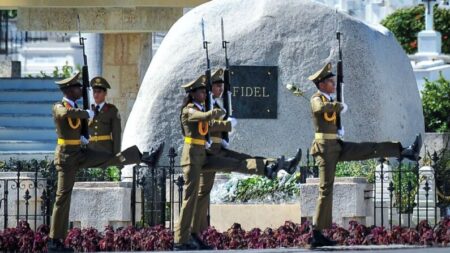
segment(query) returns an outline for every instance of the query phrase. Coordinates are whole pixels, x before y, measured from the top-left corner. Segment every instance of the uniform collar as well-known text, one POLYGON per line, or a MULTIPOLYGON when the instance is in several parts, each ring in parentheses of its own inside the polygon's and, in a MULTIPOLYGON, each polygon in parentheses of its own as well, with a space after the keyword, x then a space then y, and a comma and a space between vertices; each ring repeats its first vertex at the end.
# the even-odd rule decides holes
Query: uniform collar
POLYGON ((96 106, 99 106, 99 110, 100 112, 105 104, 105 101, 99 104, 96 104, 96 106))
POLYGON ((75 107, 75 102, 65 97, 63 97, 63 100, 67 102, 67 104, 68 102, 71 107, 75 107))
POLYGON ((319 93, 324 96, 329 100, 327 101, 331 101, 331 95, 323 92, 319 90, 319 93))
POLYGON ((200 104, 194 101, 194 103, 193 101, 194 105, 196 105, 198 109, 200 109, 202 112, 204 109, 204 107, 200 104))
POLYGON ((218 106, 222 109, 224 109, 224 107, 223 98, 221 97, 216 97, 218 98, 214 98, 214 100, 218 106))

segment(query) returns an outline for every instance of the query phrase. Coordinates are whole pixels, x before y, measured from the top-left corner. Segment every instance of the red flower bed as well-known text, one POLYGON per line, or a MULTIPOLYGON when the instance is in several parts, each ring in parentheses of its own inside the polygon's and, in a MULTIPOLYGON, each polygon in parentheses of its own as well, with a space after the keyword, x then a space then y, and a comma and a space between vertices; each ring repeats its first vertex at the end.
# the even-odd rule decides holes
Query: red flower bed
MULTIPOLYGON (((114 230, 111 226, 107 226, 104 231, 100 232, 93 228, 80 229, 76 228, 70 230, 64 244, 78 252, 113 251, 158 251, 171 250, 173 246, 173 232, 161 226, 142 228, 136 228, 131 226, 114 230)), ((388 230, 383 227, 367 227, 354 221, 350 221, 348 229, 336 226, 323 231, 324 235, 336 241, 341 245, 377 245, 400 244, 436 246, 449 246, 450 240, 450 218, 444 218, 435 227, 431 227, 426 221, 422 221, 415 229, 394 226, 392 230, 388 230)), ((264 230, 257 228, 247 231, 242 228, 240 224, 235 224, 225 232, 220 232, 211 227, 204 231, 201 236, 205 243, 217 249, 257 249, 287 247, 303 247, 310 243, 312 235, 311 226, 309 222, 298 224, 286 220, 285 224, 276 229, 268 228, 264 230)), ((47 247, 49 228, 45 225, 41 225, 35 233, 26 222, 21 221, 16 228, 10 228, 0 231, 0 251, 32 253, 33 252, 47 252, 47 247)))
MULTIPOLYGON (((338 242, 339 245, 377 245, 400 244, 438 246, 448 246, 450 242, 450 218, 446 218, 441 221, 433 228, 425 221, 420 222, 416 229, 394 226, 392 230, 388 230, 383 227, 367 227, 354 221, 349 222, 348 230, 335 225, 330 229, 323 230, 324 235, 338 242)), ((256 249, 286 247, 303 247, 309 244, 312 236, 311 225, 309 222, 298 224, 288 221, 277 229, 272 229, 268 228, 262 232, 258 227, 247 232, 241 228, 240 224, 234 224, 228 231, 221 233, 213 228, 209 228, 201 234, 204 242, 216 249, 256 249)))

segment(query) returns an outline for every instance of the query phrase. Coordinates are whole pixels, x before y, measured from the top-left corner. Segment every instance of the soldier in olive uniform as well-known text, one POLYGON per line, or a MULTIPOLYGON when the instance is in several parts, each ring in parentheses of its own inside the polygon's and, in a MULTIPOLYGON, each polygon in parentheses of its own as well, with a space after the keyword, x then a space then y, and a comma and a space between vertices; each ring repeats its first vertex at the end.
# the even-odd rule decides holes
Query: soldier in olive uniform
POLYGON ((108 82, 104 78, 99 76, 100 77, 95 77, 91 80, 90 84, 93 89, 93 94, 95 102, 92 106, 94 113, 94 118, 89 123, 89 131, 90 135, 89 142, 89 148, 106 152, 113 154, 120 152, 121 144, 121 122, 120 115, 117 108, 112 104, 104 102, 107 95, 107 89, 111 88, 108 82))
MULTIPOLYGON (((213 187, 215 175, 215 172, 201 172, 200 175, 199 191, 196 211, 191 232, 194 234, 199 234, 208 227, 207 215, 210 198, 210 193, 213 187)), ((227 157, 241 160, 254 158, 253 156, 228 149, 229 144, 226 140, 222 138, 224 132, 210 129, 210 146, 207 152, 216 156, 227 157)), ((223 69, 217 69, 211 76, 212 87, 211 91, 214 101, 213 105, 215 109, 220 109, 225 111, 222 95, 224 91, 223 69)), ((294 168, 288 164, 292 163, 298 164, 301 157, 301 150, 299 149, 296 155, 293 159, 286 161, 289 167, 295 169, 295 165, 294 168)), ((229 118, 233 129, 236 123, 236 119, 233 118, 229 118)), ((223 116, 219 119, 223 120, 223 116)))
POLYGON ((324 67, 314 74, 307 78, 315 83, 318 90, 311 98, 311 104, 315 133, 315 137, 312 143, 311 153, 316 159, 319 170, 319 176, 320 180, 319 189, 319 194, 314 221, 315 227, 313 233, 312 247, 316 247, 334 245, 335 243, 322 235, 320 230, 331 227, 332 221, 332 208, 333 186, 337 161, 352 161, 383 157, 400 157, 410 159, 415 161, 419 159, 419 152, 421 145, 421 138, 420 133, 416 138, 413 144, 405 149, 399 142, 379 142, 381 143, 367 142, 360 143, 346 142, 341 140, 343 133, 339 131, 336 122, 336 115, 344 113, 347 109, 346 104, 334 101, 331 95, 336 89, 336 82, 333 74, 331 70, 331 64, 327 63, 324 67))
POLYGON ((90 142, 81 135, 81 121, 94 118, 94 112, 90 110, 85 110, 78 108, 76 101, 81 98, 82 91, 78 73, 72 77, 56 82, 64 95, 62 101, 57 103, 53 107, 53 116, 56 128, 57 138, 58 136, 54 161, 58 175, 56 197, 53 209, 50 234, 51 241, 49 247, 49 251, 67 251, 62 242, 66 235, 68 226, 71 195, 77 172, 79 168, 118 166, 143 162, 149 162, 150 155, 147 154, 143 156, 137 147, 133 146, 115 155, 107 152, 96 151, 83 147, 90 142))
MULTIPOLYGON (((284 157, 280 157, 278 160, 259 157, 250 157, 246 156, 240 159, 214 154, 207 150, 207 146, 206 137, 209 133, 231 131, 231 121, 227 120, 220 120, 225 113, 222 109, 216 108, 206 112, 203 104, 206 98, 206 76, 202 75, 197 79, 187 84, 182 86, 188 93, 183 102, 180 118, 184 142, 180 165, 182 166, 185 180, 182 209, 181 208, 179 221, 175 230, 175 250, 204 249, 208 248, 198 237, 198 228, 191 230, 191 226, 196 227, 198 222, 195 218, 198 208, 197 204, 199 195, 200 179, 200 174, 203 173, 220 171, 225 172, 237 172, 251 174, 265 175, 270 177, 280 169, 284 169, 292 174, 299 161, 290 163, 284 161, 284 157)), ((203 217, 207 214, 203 211, 203 217)))

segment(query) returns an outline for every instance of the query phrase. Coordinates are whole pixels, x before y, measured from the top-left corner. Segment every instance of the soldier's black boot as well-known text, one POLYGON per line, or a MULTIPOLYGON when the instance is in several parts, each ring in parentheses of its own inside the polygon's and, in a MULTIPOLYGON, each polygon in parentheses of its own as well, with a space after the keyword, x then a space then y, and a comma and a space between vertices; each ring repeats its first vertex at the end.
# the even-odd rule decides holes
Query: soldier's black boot
POLYGON ((415 139, 415 140, 412 145, 408 146, 407 148, 403 148, 403 149, 401 152, 401 156, 402 158, 406 158, 413 161, 417 161, 420 160, 420 155, 419 157, 421 147, 422 145, 422 141, 421 134, 418 134, 415 139))
POLYGON ((338 243, 334 241, 327 238, 318 230, 313 230, 313 236, 310 245, 311 248, 314 248, 328 246, 334 246, 338 243))
POLYGON ((214 248, 210 246, 209 246, 202 241, 197 234, 192 233, 191 236, 192 240, 192 244, 196 246, 197 249, 202 250, 213 250, 214 248))
POLYGON ((48 250, 49 253, 66 252, 75 252, 70 248, 66 248, 62 242, 58 239, 51 239, 48 244, 47 246, 48 250))
POLYGON ((159 160, 164 148, 164 142, 162 142, 155 148, 151 147, 153 148, 149 151, 151 152, 145 152, 142 154, 141 161, 146 164, 150 167, 152 167, 156 166, 159 160))
POLYGON ((175 251, 185 251, 198 250, 198 248, 191 242, 187 242, 189 243, 185 243, 179 244, 181 243, 175 243, 173 249, 175 251))
POLYGON ((270 179, 272 179, 276 178, 277 172, 282 169, 284 168, 285 161, 285 157, 284 156, 280 156, 275 162, 270 162, 266 163, 265 170, 265 176, 270 179))
POLYGON ((289 174, 293 174, 296 170, 299 163, 301 159, 302 154, 302 150, 300 149, 298 149, 296 155, 286 160, 284 164, 284 168, 283 169, 289 174))

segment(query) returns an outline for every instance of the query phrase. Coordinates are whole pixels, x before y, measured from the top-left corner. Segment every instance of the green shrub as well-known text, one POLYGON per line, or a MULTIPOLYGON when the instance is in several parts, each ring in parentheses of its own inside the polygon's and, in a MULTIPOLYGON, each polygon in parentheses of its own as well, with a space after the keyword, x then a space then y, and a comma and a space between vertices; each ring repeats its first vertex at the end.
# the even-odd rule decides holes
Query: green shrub
MULTIPOLYGON (((422 5, 408 8, 399 9, 394 12, 381 21, 381 24, 390 30, 394 35, 403 48, 409 55, 417 52, 417 36, 420 31, 425 29, 425 20, 424 16, 425 12, 425 7, 422 5)), ((450 42, 449 38, 450 34, 450 10, 436 7, 435 5, 434 12, 434 29, 442 34, 442 52, 445 54, 450 54, 450 42)))
POLYGON ((426 79, 425 85, 422 94, 422 98, 423 110, 425 122, 425 130, 428 132, 448 132, 450 129, 450 81, 445 79, 441 73, 438 80, 432 82, 426 79))
POLYGON ((369 183, 373 183, 374 181, 374 175, 375 169, 378 163, 376 159, 370 159, 372 160, 359 161, 343 162, 339 162, 336 167, 336 172, 335 176, 338 177, 366 177, 369 183))

